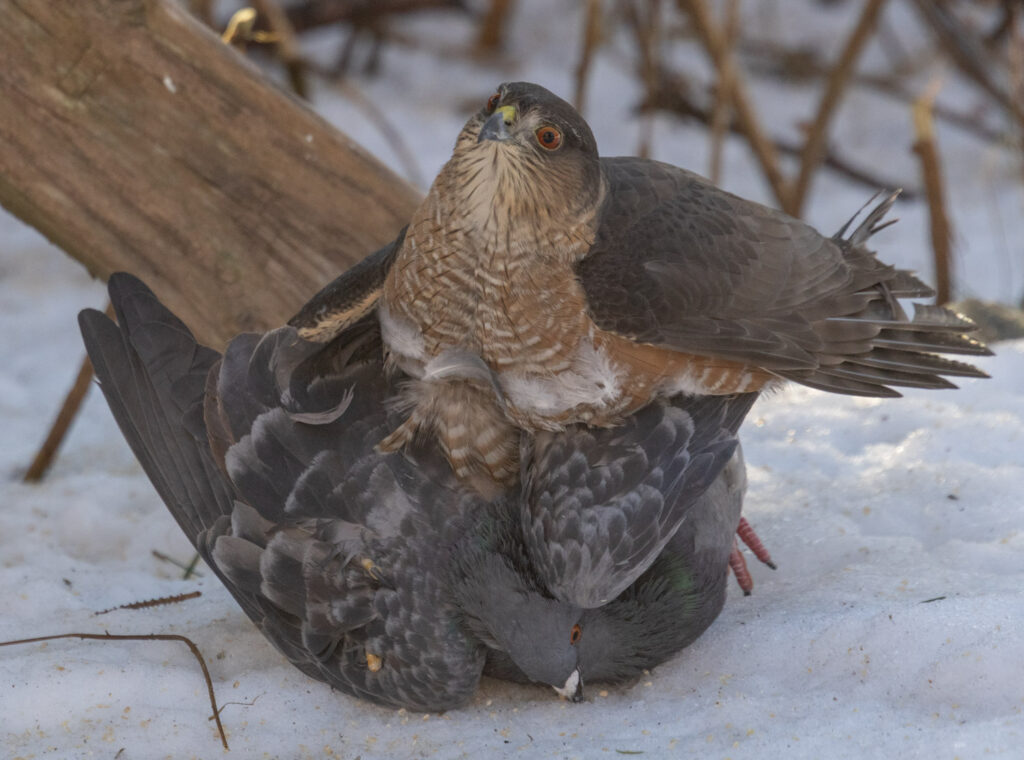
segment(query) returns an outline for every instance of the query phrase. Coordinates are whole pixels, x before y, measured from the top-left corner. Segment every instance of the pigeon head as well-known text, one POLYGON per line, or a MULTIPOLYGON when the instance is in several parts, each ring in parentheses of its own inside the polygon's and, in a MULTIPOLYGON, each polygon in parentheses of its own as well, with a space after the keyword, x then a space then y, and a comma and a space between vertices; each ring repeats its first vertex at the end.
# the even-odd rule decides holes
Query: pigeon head
POLYGON ((585 120, 571 105, 539 85, 522 82, 501 84, 480 110, 469 119, 458 137, 452 159, 439 177, 439 181, 449 180, 447 187, 460 195, 460 205, 469 220, 475 219, 474 208, 482 211, 477 222, 486 226, 508 226, 554 231, 584 222, 595 212, 604 193, 604 183, 595 139, 585 120))
POLYGON ((465 627, 487 647, 491 656, 508 663, 507 671, 517 674, 517 679, 550 685, 562 696, 573 701, 582 700, 582 678, 579 668, 579 645, 582 635, 581 608, 552 598, 542 588, 518 538, 508 500, 498 500, 481 509, 473 518, 474 527, 453 553, 450 584, 465 627))
POLYGON ((582 700, 582 681, 580 669, 578 644, 581 639, 580 609, 545 597, 537 593, 507 593, 508 589, 499 589, 495 599, 497 615, 489 620, 493 634, 501 650, 505 651, 529 680, 552 686, 559 695, 574 702, 582 700))

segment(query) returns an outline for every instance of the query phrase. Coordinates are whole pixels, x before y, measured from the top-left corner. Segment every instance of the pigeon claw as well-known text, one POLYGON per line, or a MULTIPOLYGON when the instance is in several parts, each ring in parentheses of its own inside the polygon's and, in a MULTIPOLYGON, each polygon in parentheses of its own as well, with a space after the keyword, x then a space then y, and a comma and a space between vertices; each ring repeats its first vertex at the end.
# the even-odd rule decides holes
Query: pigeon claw
POLYGON ((743 592, 744 596, 750 596, 754 585, 745 560, 739 548, 738 542, 734 539, 733 543, 733 547, 729 557, 729 565, 732 570, 738 584, 743 592))
POLYGON ((777 568, 770 555, 753 528, 745 518, 741 517, 737 526, 736 533, 746 546, 750 549, 757 559, 775 571, 777 568))

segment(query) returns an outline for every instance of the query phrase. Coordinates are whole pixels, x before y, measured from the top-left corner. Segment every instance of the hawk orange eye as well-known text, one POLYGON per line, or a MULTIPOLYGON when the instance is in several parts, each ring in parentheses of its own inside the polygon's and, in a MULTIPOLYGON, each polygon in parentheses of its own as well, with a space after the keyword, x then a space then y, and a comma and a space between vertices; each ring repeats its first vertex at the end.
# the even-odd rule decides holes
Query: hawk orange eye
POLYGON ((497 105, 500 100, 500 93, 496 93, 491 96, 487 102, 487 110, 489 113, 494 111, 497 105))
POLYGON ((549 150, 555 150, 560 146, 562 139, 561 133, 556 129, 550 126, 546 126, 538 129, 535 134, 538 141, 541 146, 549 150))
POLYGON ((579 624, 575 624, 571 629, 570 638, 570 643, 575 646, 580 640, 582 636, 582 630, 579 624))

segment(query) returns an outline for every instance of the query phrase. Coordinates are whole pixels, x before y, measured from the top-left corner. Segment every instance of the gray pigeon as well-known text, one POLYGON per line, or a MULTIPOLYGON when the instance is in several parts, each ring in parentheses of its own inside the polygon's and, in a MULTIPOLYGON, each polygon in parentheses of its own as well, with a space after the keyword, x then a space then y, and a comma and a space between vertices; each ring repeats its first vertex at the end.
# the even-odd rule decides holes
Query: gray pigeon
MULTIPOLYGON (((698 638, 718 616, 725 601, 730 553, 747 485, 745 466, 741 449, 737 448, 733 457, 708 490, 695 501, 686 518, 650 567, 628 588, 607 605, 584 611, 578 624, 585 633, 577 644, 581 673, 588 682, 616 684, 629 681, 665 661, 698 638)), ((485 674, 493 677, 522 682, 531 681, 503 651, 490 649, 485 674)))
POLYGON ((303 672, 350 694, 383 704, 419 710, 444 710, 468 701, 487 662, 497 674, 551 685, 570 699, 582 698, 582 682, 626 680, 664 660, 694 639, 715 619, 723 601, 728 556, 742 498, 740 459, 723 471, 736 448, 735 431, 753 396, 652 403, 619 428, 596 431, 574 426, 563 434, 537 438, 522 458, 526 486, 489 501, 456 479, 442 453, 422 444, 391 454, 373 448, 401 414, 384 403, 395 391, 383 372, 379 329, 373 319, 360 320, 333 340, 330 351, 298 339, 293 328, 235 338, 223 356, 197 344, 189 331, 139 280, 119 273, 109 283, 118 324, 92 309, 81 312, 80 325, 104 395, 127 440, 168 508, 196 548, 267 638, 303 672), (553 530, 523 530, 534 503, 551 504, 553 530), (623 576, 610 571, 605 555, 627 568, 623 576), (563 519, 570 506, 582 516, 576 523, 563 519), (575 561, 580 546, 592 558, 589 564, 575 561), (590 585, 582 575, 600 569, 590 585))

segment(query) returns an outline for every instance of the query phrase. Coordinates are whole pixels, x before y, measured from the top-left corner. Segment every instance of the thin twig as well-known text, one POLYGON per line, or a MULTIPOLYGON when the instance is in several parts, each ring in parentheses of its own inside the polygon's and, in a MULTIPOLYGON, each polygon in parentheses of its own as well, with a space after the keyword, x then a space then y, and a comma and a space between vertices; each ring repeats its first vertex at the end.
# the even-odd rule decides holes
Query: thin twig
MULTIPOLYGON (((756 69, 761 76, 769 76, 791 82, 796 77, 807 79, 828 76, 827 68, 813 50, 803 49, 795 52, 769 41, 761 40, 741 40, 739 46, 742 53, 754 60, 747 65, 756 69)), ((1007 132, 995 129, 981 121, 976 113, 960 112, 937 103, 933 107, 934 116, 939 120, 949 123, 987 142, 1010 144, 1011 138, 1007 132)), ((909 104, 913 103, 917 97, 901 80, 899 76, 890 71, 883 74, 855 73, 852 80, 855 84, 873 89, 909 104)))
POLYGON ((828 136, 828 126, 849 82, 859 55, 870 38, 886 0, 868 0, 854 29, 830 73, 814 120, 809 130, 801 157, 800 168, 789 198, 789 207, 784 209, 795 216, 800 216, 813 176, 825 155, 828 136))
POLYGON ((287 5, 286 10, 290 22, 295 30, 300 33, 313 28, 340 23, 349 23, 355 25, 363 25, 384 19, 388 16, 437 9, 448 9, 465 12, 464 4, 459 0, 371 0, 310 0, 302 3, 287 5))
POLYGON ((478 53, 488 54, 496 51, 501 48, 507 18, 513 9, 514 0, 492 0, 482 20, 476 41, 476 49, 478 53))
POLYGON ((253 6, 266 21, 275 41, 277 55, 287 72, 292 89, 302 98, 308 98, 308 86, 306 74, 306 64, 301 54, 294 27, 277 0, 251 0, 253 6))
POLYGON ((934 137, 934 126, 931 108, 941 86, 941 79, 936 79, 915 103, 912 111, 916 138, 914 150, 920 158, 922 174, 929 210, 931 238, 935 265, 936 303, 943 304, 951 300, 952 287, 951 278, 951 230, 945 207, 944 191, 940 160, 934 137))
POLYGON ((158 598, 124 604, 96 612, 93 616, 103 615, 118 610, 134 610, 178 603, 200 597, 201 593, 199 590, 172 596, 158 598))
POLYGON ((244 50, 249 42, 269 43, 275 41, 274 35, 255 28, 258 15, 255 9, 247 6, 233 13, 221 35, 222 42, 244 50))
MULTIPOLYGON (((712 117, 710 111, 694 102, 686 93, 681 85, 675 83, 676 76, 663 71, 661 75, 662 80, 653 100, 643 102, 640 106, 641 110, 661 109, 677 115, 682 118, 692 118, 705 125, 710 125, 712 117)), ((851 180, 865 186, 875 193, 880 188, 899 187, 903 188, 900 198, 904 201, 916 200, 919 196, 918 191, 908 187, 906 182, 882 178, 855 165, 833 151, 829 150, 822 162, 826 167, 851 180)), ((774 149, 781 155, 799 156, 803 149, 803 145, 776 138, 770 138, 774 149)), ((728 124, 729 131, 738 135, 744 135, 743 130, 735 120, 730 120, 728 124)))
POLYGON ((585 106, 586 87, 593 59, 593 54, 596 49, 601 38, 602 30, 602 17, 601 0, 585 0, 583 35, 580 58, 575 73, 575 83, 574 104, 577 111, 583 114, 585 106))
MULTIPOLYGON (((1008 43, 1008 64, 1010 79, 1010 90, 1016 102, 1024 101, 1024 30, 1017 22, 1020 13, 1016 6, 1010 6, 1007 11, 1011 28, 1008 43)), ((1018 149, 1024 149, 1024 124, 1020 124, 1017 129, 1015 143, 1018 149)))
MULTIPOLYGON (((659 84, 660 55, 658 55, 661 8, 661 0, 649 0, 645 2, 634 1, 625 4, 623 8, 627 20, 633 30, 640 59, 640 74, 647 98, 651 99, 659 84)), ((645 159, 651 155, 653 138, 653 114, 646 112, 641 115, 640 132, 636 154, 645 159)))
POLYGON ((719 183, 721 175, 722 152, 725 134, 729 125, 734 74, 732 67, 735 61, 734 50, 739 34, 739 0, 728 0, 725 12, 724 28, 725 42, 729 53, 725 58, 725 65, 720 71, 715 89, 711 120, 711 138, 709 156, 709 178, 715 185, 719 183))
POLYGON ((0 647, 7 646, 36 643, 59 639, 76 638, 87 640, 114 641, 179 641, 185 643, 199 663, 207 686, 209 699, 220 737, 224 748, 230 750, 220 718, 211 677, 203 656, 195 643, 185 636, 173 634, 142 634, 130 635, 82 633, 67 633, 1 642, 0 647))
POLYGON ((213 15, 212 10, 213 0, 189 0, 189 9, 192 14, 198 18, 209 27, 213 28, 213 15))
POLYGON ((1024 127, 1024 105, 1015 99, 1001 87, 991 75, 992 66, 985 48, 980 42, 966 34, 966 28, 945 5, 934 0, 915 0, 914 4, 927 24, 931 27, 936 38, 948 55, 964 74, 976 83, 1017 120, 1018 124, 1024 127))
POLYGON ((372 99, 368 97, 349 79, 338 80, 333 78, 314 63, 309 62, 310 69, 322 76, 345 97, 364 113, 369 120, 374 124, 391 147, 403 169, 407 179, 410 183, 419 187, 425 187, 425 181, 416 159, 402 137, 401 133, 372 99))
POLYGON ((789 187, 780 169, 777 154, 773 145, 763 132, 747 93, 746 86, 734 56, 729 50, 723 35, 713 22, 704 0, 677 0, 678 7, 688 14, 707 53, 720 75, 723 70, 730 69, 733 73, 731 92, 732 101, 742 132, 747 139, 780 206, 786 207, 789 194, 789 187))
POLYGON ((200 555, 194 554, 192 559, 188 565, 185 564, 157 550, 152 550, 152 555, 159 560, 168 562, 185 571, 186 574, 184 578, 186 580, 191 576, 202 577, 202 573, 194 569, 200 555))
POLYGON ((201 557, 197 551, 193 556, 188 565, 184 569, 183 580, 188 580, 193 575, 201 575, 195 570, 201 557))
MULTIPOLYGON (((88 392, 93 375, 93 368, 87 355, 82 361, 76 378, 51 426, 49 431, 23 478, 24 482, 33 483, 40 482, 51 465, 88 392)), ((105 312, 109 317, 113 317, 113 306, 108 302, 105 312)))

